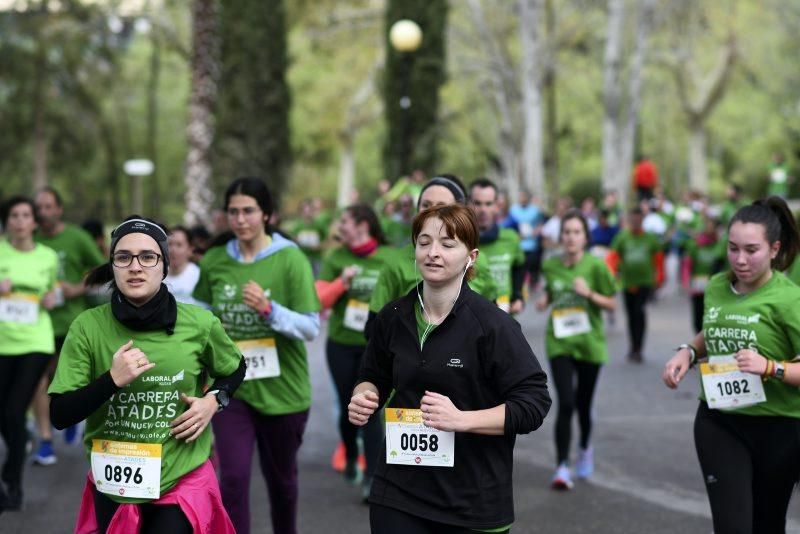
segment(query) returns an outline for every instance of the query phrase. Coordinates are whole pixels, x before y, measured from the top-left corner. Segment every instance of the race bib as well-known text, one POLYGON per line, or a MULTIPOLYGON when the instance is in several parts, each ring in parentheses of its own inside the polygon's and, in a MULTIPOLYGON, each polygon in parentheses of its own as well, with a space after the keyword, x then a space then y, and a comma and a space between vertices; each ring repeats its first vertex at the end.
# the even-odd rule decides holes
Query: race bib
POLYGON ((497 298, 497 306, 502 310, 507 313, 511 312, 510 311, 510 297, 508 296, 502 296, 497 298))
POLYGON ((236 343, 245 359, 247 367, 244 381, 257 379, 277 377, 280 376, 280 366, 275 341, 273 338, 263 338, 251 340, 241 341, 236 343))
POLYGON ((91 468, 96 487, 99 492, 112 495, 135 498, 158 499, 160 495, 160 482, 162 445, 113 441, 101 439, 94 439, 92 444, 91 461, 91 468))
POLYGON ((7 322, 23 324, 34 324, 38 321, 39 311, 39 298, 35 295, 20 293, 10 293, 0 299, 0 322, 7 322))
POLYGON ((704 292, 708 283, 709 279, 709 275, 698 275, 692 277, 690 283, 690 287, 693 292, 704 292))
POLYGON ((553 310, 552 315, 554 334, 557 339, 561 339, 570 337, 581 334, 587 333, 591 331, 591 326, 587 311, 583 308, 562 308, 553 310))
POLYGON ((313 230, 304 230, 300 231, 297 237, 297 241, 299 245, 305 248, 312 248, 310 249, 318 248, 320 244, 320 238, 319 233, 313 230))
POLYGON ((369 313, 369 304, 354 299, 350 299, 347 304, 344 319, 344 326, 349 329, 361 332, 363 332, 365 328, 369 313))
POLYGON ((534 237, 534 227, 530 224, 526 222, 521 222, 518 226, 520 237, 523 239, 528 239, 534 237))
POLYGON ((761 377, 750 373, 741 373, 733 356, 711 356, 708 363, 701 363, 700 367, 704 392, 709 408, 716 409, 735 409, 754 405, 766 401, 766 398, 761 377))
POLYGON ((387 407, 385 411, 386 415, 386 464, 393 464, 428 467, 454 467, 454 432, 445 432, 428 427, 423 424, 422 413, 420 409, 391 408, 387 407))

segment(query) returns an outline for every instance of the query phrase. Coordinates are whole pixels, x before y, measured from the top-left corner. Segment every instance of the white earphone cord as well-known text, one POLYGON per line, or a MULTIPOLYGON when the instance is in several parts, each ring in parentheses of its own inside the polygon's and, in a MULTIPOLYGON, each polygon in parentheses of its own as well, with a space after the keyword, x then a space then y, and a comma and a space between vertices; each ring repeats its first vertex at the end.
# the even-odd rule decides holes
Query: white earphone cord
MULTIPOLYGON (((421 350, 424 346, 424 343, 428 335, 433 330, 434 323, 424 306, 423 300, 419 291, 419 280, 417 276, 417 266, 416 259, 414 259, 416 290, 419 302, 424 315, 428 324, 420 339, 421 350)), ((462 278, 457 295, 452 302, 451 307, 446 313, 439 318, 440 320, 446 317, 452 310, 460 295, 461 289, 463 285, 463 281, 469 268, 472 264, 472 260, 468 259, 462 278)))

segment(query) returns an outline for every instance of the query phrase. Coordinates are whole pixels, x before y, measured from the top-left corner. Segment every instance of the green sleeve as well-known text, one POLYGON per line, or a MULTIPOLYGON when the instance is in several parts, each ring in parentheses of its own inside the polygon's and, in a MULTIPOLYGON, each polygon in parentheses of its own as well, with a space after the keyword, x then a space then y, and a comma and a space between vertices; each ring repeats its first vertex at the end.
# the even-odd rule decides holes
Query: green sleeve
POLYGON ((290 302, 285 304, 290 310, 300 313, 311 313, 320 311, 321 306, 316 292, 313 273, 310 263, 298 248, 292 248, 287 251, 293 255, 290 261, 290 267, 288 275, 291 289, 290 296, 290 302))
POLYGON ((49 394, 58 394, 70 392, 87 385, 94 379, 92 360, 92 356, 84 330, 81 322, 76 320, 71 325, 60 353, 58 364, 53 380, 48 390, 49 394))
POLYGON ((82 256, 82 264, 84 272, 81 275, 85 275, 87 271, 92 269, 108 261, 103 256, 98 248, 89 235, 84 233, 85 234, 81 234, 82 256))
POLYGON ((593 289, 597 292, 605 296, 613 296, 617 290, 616 281, 613 274, 608 266, 601 260, 597 262, 594 277, 596 286, 593 289))
POLYGON ((201 260, 200 265, 200 272, 198 281, 192 293, 192 297, 197 300, 206 304, 211 305, 212 303, 212 296, 210 284, 210 281, 207 274, 208 272, 208 268, 207 263, 201 260))
POLYGON ((338 249, 333 249, 326 254, 322 262, 318 276, 318 280, 328 281, 332 281, 341 274, 341 269, 337 269, 337 253, 338 249))
POLYGON ((399 268, 396 263, 388 263, 381 271, 379 275, 371 297, 369 307, 370 311, 377 313, 387 304, 397 297, 397 275, 399 268))
POLYGON ((215 317, 211 317, 211 327, 209 331, 209 335, 200 360, 213 378, 230 375, 238 368, 241 357, 240 351, 233 341, 229 337, 222 326, 219 320, 215 317))

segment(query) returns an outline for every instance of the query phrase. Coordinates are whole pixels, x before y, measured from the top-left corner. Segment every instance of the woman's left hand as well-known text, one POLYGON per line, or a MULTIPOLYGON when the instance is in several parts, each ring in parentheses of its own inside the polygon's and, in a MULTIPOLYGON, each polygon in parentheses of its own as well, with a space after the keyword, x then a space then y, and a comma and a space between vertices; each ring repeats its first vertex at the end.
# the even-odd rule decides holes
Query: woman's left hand
POLYGON ((181 393, 181 399, 190 407, 171 423, 171 428, 170 433, 177 439, 183 439, 188 443, 193 441, 198 438, 209 424, 213 416, 218 411, 218 403, 215 397, 212 395, 201 397, 190 397, 181 393))
POLYGON ((434 392, 426 391, 421 401, 421 408, 423 421, 426 426, 439 430, 448 432, 455 431, 457 432, 466 431, 464 427, 464 412, 457 409, 448 397, 434 392))
POLYGON ((268 308, 270 301, 264 294, 263 289, 255 281, 251 280, 243 286, 242 294, 244 303, 258 313, 261 313, 268 308))
POLYGON ((754 351, 749 349, 742 349, 735 354, 734 356, 740 370, 743 372, 759 375, 764 375, 767 368, 767 359, 754 351))
POLYGON ((49 291, 45 293, 42 299, 42 306, 47 310, 52 310, 55 306, 56 302, 56 298, 55 291, 49 291))

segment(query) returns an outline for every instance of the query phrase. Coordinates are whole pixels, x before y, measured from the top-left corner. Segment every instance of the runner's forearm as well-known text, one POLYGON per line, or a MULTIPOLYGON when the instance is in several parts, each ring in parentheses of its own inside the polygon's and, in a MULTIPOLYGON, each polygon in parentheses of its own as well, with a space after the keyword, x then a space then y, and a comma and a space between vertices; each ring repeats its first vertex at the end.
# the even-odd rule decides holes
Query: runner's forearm
POLYGON ((106 372, 95 380, 84 386, 73 391, 61 394, 51 394, 50 411, 50 416, 53 426, 60 430, 76 424, 85 419, 97 410, 120 389, 116 385, 111 377, 110 372, 106 372))

